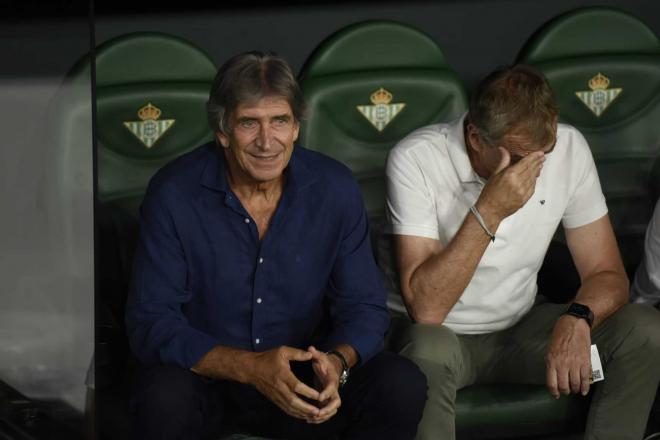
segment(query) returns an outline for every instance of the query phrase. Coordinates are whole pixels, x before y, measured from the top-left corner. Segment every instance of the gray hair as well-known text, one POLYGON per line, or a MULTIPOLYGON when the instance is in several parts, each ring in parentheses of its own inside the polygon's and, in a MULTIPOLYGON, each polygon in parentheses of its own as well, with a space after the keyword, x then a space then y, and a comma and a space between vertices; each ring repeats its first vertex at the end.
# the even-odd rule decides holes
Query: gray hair
POLYGON ((292 110, 293 115, 296 121, 300 121, 304 111, 304 104, 302 93, 291 68, 285 60, 273 53, 264 53, 257 51, 251 51, 234 56, 221 66, 211 86, 209 97, 206 105, 208 123, 213 132, 226 133, 230 116, 239 104, 246 103, 254 103, 267 96, 280 96, 287 100, 292 110))
POLYGON ((497 69, 480 82, 471 98, 468 119, 477 129, 482 138, 489 144, 494 146, 508 133, 514 128, 521 129, 530 139, 538 145, 546 145, 554 139, 555 133, 554 123, 559 111, 553 92, 547 80, 539 70, 531 66, 522 64, 502 67, 497 69))

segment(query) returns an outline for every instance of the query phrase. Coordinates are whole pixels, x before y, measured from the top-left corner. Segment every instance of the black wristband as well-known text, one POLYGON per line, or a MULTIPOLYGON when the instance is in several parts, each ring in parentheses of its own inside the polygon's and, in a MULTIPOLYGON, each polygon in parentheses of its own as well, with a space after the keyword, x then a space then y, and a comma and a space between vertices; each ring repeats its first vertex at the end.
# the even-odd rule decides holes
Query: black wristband
POLYGON ((594 319, 594 314, 588 306, 578 303, 572 303, 569 307, 564 313, 570 315, 583 319, 588 323, 589 327, 592 327, 594 319))
POLYGON ((342 371, 340 375, 339 381, 339 385, 342 386, 346 383, 349 375, 349 368, 348 363, 343 355, 337 350, 331 350, 327 352, 326 351, 326 355, 334 355, 338 357, 341 363, 342 367, 342 371))

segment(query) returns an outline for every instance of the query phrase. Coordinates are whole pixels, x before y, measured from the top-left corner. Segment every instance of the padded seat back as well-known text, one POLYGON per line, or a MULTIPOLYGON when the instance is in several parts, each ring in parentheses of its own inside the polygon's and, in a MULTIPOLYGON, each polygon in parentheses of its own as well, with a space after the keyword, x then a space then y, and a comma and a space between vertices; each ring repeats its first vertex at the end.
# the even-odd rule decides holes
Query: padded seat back
MULTIPOLYGON (((95 221, 98 227, 97 244, 96 347, 96 387, 101 404, 105 404, 108 397, 122 380, 128 352, 123 319, 134 249, 137 241, 139 225, 139 207, 149 181, 153 174, 167 162, 213 138, 207 123, 205 106, 210 86, 217 70, 213 61, 197 47, 177 37, 160 33, 131 33, 109 40, 95 49, 96 83, 97 194, 99 202, 95 211, 95 221)), ((76 79, 90 75, 89 57, 85 57, 70 72, 68 82, 75 83, 76 79)), ((75 146, 71 143, 65 143, 70 150, 75 146)), ((91 149, 91 144, 83 147, 91 149)))
POLYGON ((607 8, 594 7, 571 11, 550 21, 532 37, 520 54, 519 60, 539 67, 547 77, 559 102, 561 120, 578 128, 587 138, 593 153, 613 224, 627 269, 631 275, 641 258, 644 232, 652 212, 658 184, 650 179, 651 173, 657 162, 660 144, 660 43, 656 35, 640 20, 624 12, 607 8))
POLYGON ((171 159, 212 139, 212 134, 207 125, 205 106, 211 82, 218 71, 213 61, 197 47, 177 37, 158 33, 136 33, 122 36, 106 42, 96 50, 96 79, 98 159, 98 196, 101 203, 110 203, 137 218, 138 208, 149 180, 156 171, 171 159))
POLYGON ((431 38, 411 26, 389 21, 367 21, 354 24, 338 31, 321 43, 306 63, 301 74, 301 86, 309 109, 301 131, 301 142, 304 146, 324 153, 346 164, 354 173, 361 187, 370 219, 380 219, 384 213, 385 193, 384 167, 388 150, 410 132, 419 127, 459 116, 467 107, 467 99, 462 85, 448 64, 441 50, 431 38))

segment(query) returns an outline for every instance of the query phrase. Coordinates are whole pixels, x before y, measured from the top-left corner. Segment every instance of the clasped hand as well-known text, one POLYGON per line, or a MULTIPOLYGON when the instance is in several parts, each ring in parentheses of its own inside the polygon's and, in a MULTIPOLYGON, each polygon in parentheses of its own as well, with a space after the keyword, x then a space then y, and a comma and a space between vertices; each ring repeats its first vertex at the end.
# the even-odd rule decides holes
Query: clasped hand
POLYGON ((264 395, 290 416, 305 420, 309 423, 323 423, 336 414, 341 402, 338 390, 339 380, 339 373, 338 368, 328 355, 310 346, 307 351, 285 346, 255 354, 251 383, 264 395), (303 362, 311 361, 315 377, 316 389, 309 386, 300 381, 293 373, 289 364, 293 361, 303 362))

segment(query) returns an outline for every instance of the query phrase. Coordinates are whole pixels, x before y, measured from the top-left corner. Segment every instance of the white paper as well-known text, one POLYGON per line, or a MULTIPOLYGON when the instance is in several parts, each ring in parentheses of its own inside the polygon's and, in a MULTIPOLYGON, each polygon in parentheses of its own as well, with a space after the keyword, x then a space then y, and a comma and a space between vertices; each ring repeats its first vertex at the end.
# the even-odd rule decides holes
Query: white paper
POLYGON ((592 371, 591 378, 590 382, 592 383, 604 380, 604 375, 602 366, 598 350, 596 345, 592 343, 591 348, 591 367, 592 371))

